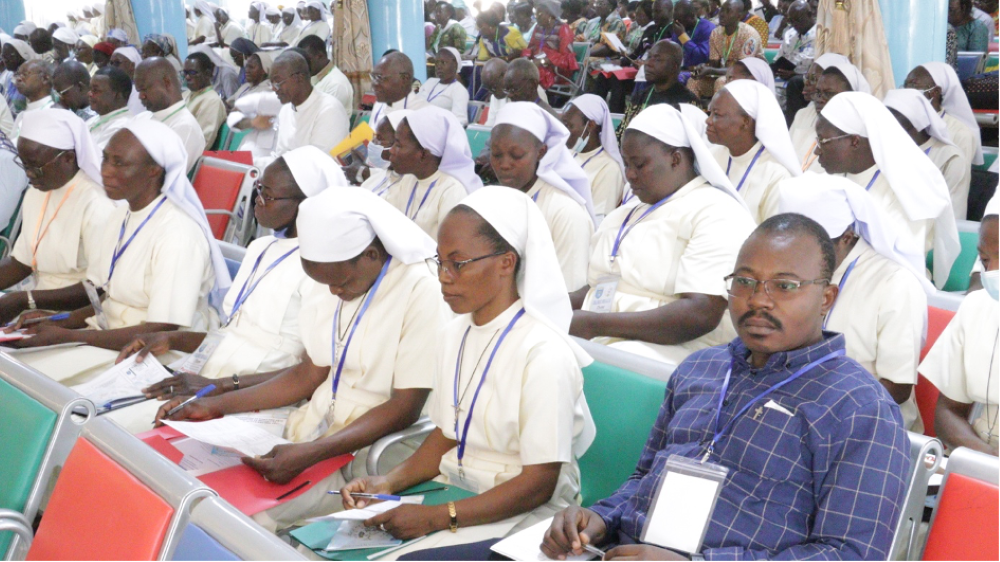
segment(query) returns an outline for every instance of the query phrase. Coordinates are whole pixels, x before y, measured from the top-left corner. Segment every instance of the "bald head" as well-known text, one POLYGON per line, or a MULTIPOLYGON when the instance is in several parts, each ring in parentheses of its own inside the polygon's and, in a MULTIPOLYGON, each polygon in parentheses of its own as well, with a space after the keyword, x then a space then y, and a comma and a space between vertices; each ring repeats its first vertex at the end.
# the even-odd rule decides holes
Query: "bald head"
POLYGON ((273 64, 274 69, 280 68, 286 70, 289 74, 298 73, 304 73, 308 76, 310 71, 308 61, 299 52, 287 50, 277 57, 273 64))
POLYGON ((413 65, 411 59, 402 52, 396 51, 386 55, 380 60, 379 64, 385 63, 384 68, 392 72, 405 73, 412 77, 414 73, 413 65))
POLYGON ((787 20, 800 35, 805 35, 815 24, 815 14, 810 4, 804 0, 797 0, 789 6, 786 15, 787 20))
POLYGON ((88 95, 90 87, 90 74, 84 65, 77 61, 71 60, 61 63, 56 69, 53 76, 53 87, 57 92, 61 92, 60 104, 67 109, 77 111, 89 105, 88 95))
POLYGON ((310 80, 310 68, 307 58, 296 50, 288 49, 275 60, 270 73, 270 78, 273 85, 277 84, 275 91, 281 104, 292 103, 297 106, 302 104, 311 94, 313 89, 310 80))
POLYGON ((506 93, 503 90, 503 80, 509 64, 503 59, 498 57, 487 61, 483 68, 481 75, 483 86, 499 99, 506 97, 506 93))
POLYGON ((134 74, 134 88, 138 91, 140 99, 145 107, 152 112, 160 111, 169 107, 182 99, 180 83, 177 74, 172 65, 167 59, 159 57, 152 57, 142 61, 136 68, 134 74))
POLYGON ((36 59, 25 62, 21 66, 19 72, 23 77, 18 86, 20 93, 27 97, 28 101, 36 101, 43 98, 49 94, 52 83, 52 65, 41 59, 36 59))
POLYGON ((509 64, 504 77, 504 87, 510 101, 523 101, 534 102, 538 99, 539 73, 537 67, 526 58, 518 58, 509 64))
POLYGON ((675 20, 681 23, 686 29, 691 30, 696 25, 698 16, 698 9, 691 0, 678 0, 673 6, 673 11, 675 20))
POLYGON ((373 84, 373 89, 379 102, 391 104, 403 99, 412 91, 412 84, 414 71, 412 61, 403 53, 395 51, 383 56, 374 67, 372 72, 373 84))

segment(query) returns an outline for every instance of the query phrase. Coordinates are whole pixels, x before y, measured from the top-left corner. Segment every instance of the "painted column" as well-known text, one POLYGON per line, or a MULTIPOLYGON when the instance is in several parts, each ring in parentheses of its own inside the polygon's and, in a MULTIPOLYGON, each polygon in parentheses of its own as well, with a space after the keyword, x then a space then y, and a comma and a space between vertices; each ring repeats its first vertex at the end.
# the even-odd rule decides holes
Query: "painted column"
POLYGON ((185 5, 183 0, 130 0, 139 34, 139 39, 150 33, 168 33, 173 36, 178 46, 178 57, 182 62, 187 55, 186 22, 185 5))
POLYGON ((897 86, 901 87, 909 71, 917 65, 927 62, 945 61, 948 0, 879 0, 893 71, 897 86))
POLYGON ((25 10, 23 0, 0 0, 0 28, 9 35, 13 35, 13 28, 25 19, 25 10))
POLYGON ((426 81, 425 46, 423 31, 423 2, 419 0, 367 0, 370 18, 373 64, 381 58, 382 53, 391 48, 399 50, 408 55, 413 62, 415 77, 421 81, 426 81))

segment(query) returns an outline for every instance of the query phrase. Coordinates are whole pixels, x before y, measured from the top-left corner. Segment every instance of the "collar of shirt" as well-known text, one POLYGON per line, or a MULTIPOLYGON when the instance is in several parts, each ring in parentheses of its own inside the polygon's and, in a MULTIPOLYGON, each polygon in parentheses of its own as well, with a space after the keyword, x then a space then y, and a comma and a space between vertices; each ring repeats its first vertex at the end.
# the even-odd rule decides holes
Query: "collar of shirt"
POLYGON ((306 111, 314 105, 319 104, 321 92, 314 88, 311 93, 303 103, 297 106, 291 103, 294 112, 299 112, 306 111))
POLYGON ((332 61, 314 77, 316 83, 324 79, 335 67, 335 63, 336 62, 332 61))
POLYGON ((171 114, 177 110, 179 110, 181 106, 185 105, 185 100, 181 99, 181 100, 162 110, 153 113, 153 117, 157 120, 161 121, 171 114))
POLYGON ((843 334, 832 332, 823 332, 823 339, 819 342, 793 350, 776 352, 770 356, 764 366, 760 368, 753 368, 749 362, 750 351, 739 337, 728 344, 728 350, 733 359, 733 377, 748 374, 754 378, 767 377, 773 377, 778 380, 785 378, 792 372, 836 350, 845 349, 845 338, 843 334))
POLYGON ((26 107, 26 110, 30 110, 41 109, 53 104, 54 102, 50 94, 36 101, 30 102, 29 101, 26 107))

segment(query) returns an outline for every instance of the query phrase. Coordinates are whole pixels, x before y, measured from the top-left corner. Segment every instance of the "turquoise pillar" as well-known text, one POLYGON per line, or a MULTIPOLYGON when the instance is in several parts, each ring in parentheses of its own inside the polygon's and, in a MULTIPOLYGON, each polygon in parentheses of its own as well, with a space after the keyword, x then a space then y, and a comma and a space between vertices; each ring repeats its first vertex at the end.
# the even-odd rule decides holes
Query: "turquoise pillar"
POLYGON ((25 10, 23 0, 0 0, 0 27, 8 34, 12 35, 14 27, 25 19, 25 10))
MULTIPOLYGON (((150 33, 168 33, 173 36, 177 43, 179 52, 178 57, 182 62, 187 54, 186 24, 185 5, 183 0, 131 0, 131 3, 140 39, 150 33)), ((1 0, 5 3, 9 0, 1 0)))
POLYGON ((901 86, 910 70, 916 66, 925 62, 944 61, 946 39, 948 0, 879 0, 893 71, 897 86, 901 86))
POLYGON ((423 11, 423 2, 418 0, 368 0, 373 58, 373 64, 378 61, 386 50, 393 48, 403 52, 413 61, 415 77, 421 81, 426 81, 426 72, 423 27, 424 16, 423 11))

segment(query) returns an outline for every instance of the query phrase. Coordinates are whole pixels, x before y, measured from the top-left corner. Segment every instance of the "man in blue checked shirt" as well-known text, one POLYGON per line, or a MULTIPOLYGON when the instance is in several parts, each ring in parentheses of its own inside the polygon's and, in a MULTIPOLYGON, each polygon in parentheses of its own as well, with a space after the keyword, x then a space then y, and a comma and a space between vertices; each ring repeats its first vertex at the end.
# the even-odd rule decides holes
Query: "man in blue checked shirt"
MULTIPOLYGON (((668 384, 665 399, 634 474, 611 496, 586 509, 573 506, 556 515, 541 548, 552 559, 582 553, 584 544, 610 548, 605 559, 711 560, 764 559, 886 559, 905 494, 909 444, 897 405, 882 386, 855 361, 843 355, 844 335, 821 331, 822 318, 836 299, 837 287, 829 283, 835 261, 833 244, 821 226, 802 215, 782 214, 763 222, 741 248, 734 273, 726 278, 730 313, 739 337, 728 345, 697 351, 679 366, 668 384), (639 542, 671 455, 728 469, 713 509, 706 510, 707 528, 701 546, 686 554, 639 542)), ((692 505, 659 497, 655 509, 681 510, 685 517, 697 511, 692 505)), ((670 529, 645 529, 647 539, 670 529)))

